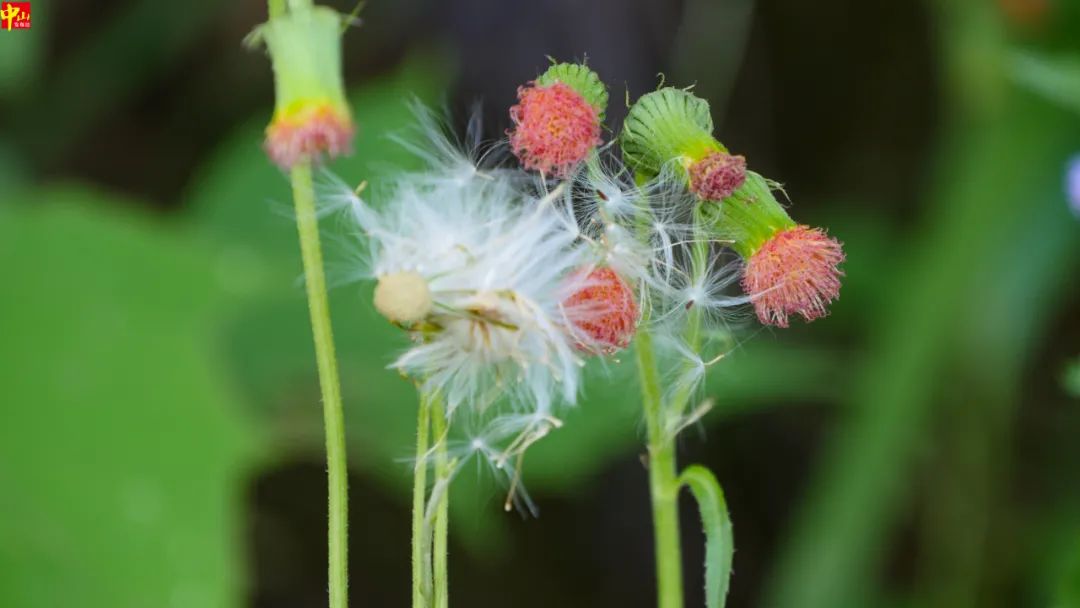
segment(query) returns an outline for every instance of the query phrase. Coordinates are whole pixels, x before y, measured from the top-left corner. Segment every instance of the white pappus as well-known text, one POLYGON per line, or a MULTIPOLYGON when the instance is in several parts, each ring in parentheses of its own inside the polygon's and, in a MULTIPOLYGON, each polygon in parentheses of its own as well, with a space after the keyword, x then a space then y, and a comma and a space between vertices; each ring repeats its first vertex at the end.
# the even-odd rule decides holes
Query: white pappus
MULTIPOLYGON (((463 403, 480 412, 505 395, 516 410, 548 415, 558 402, 574 403, 579 387, 583 357, 561 304, 578 287, 574 271, 591 263, 593 255, 555 203, 564 188, 539 197, 521 172, 481 169, 472 158, 476 156, 449 141, 431 116, 421 114, 421 126, 430 139, 424 159, 430 165, 421 172, 400 174, 384 188, 383 202, 377 207, 342 185, 331 204, 348 207, 366 253, 360 277, 377 280, 376 306, 382 314, 410 333, 414 343, 389 366, 416 380, 425 390, 440 391, 451 413, 463 403)), ((413 142, 409 146, 416 151, 426 144, 413 142)))

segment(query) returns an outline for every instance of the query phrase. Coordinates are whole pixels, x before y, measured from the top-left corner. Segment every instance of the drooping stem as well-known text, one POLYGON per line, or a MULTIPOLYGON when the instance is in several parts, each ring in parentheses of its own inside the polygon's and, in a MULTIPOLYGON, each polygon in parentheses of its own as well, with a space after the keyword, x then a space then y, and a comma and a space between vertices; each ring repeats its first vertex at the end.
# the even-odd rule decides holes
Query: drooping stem
POLYGON ((635 340, 637 360, 648 434, 648 462, 650 493, 652 504, 658 600, 658 608, 682 608, 683 602, 681 553, 677 499, 680 485, 677 475, 674 438, 669 435, 666 429, 659 375, 651 336, 646 329, 640 329, 635 340))
POLYGON ((414 470, 412 529, 412 608, 426 608, 426 598, 430 590, 429 566, 430 555, 425 541, 428 529, 425 524, 425 517, 427 486, 427 463, 431 409, 431 400, 428 394, 421 393, 418 411, 417 430, 416 462, 414 470))
POLYGON ((291 178, 313 336, 323 404, 329 495, 328 518, 328 572, 330 608, 347 608, 347 522, 348 518, 347 465, 343 409, 326 287, 315 202, 311 165, 307 162, 300 162, 291 169, 291 178))
POLYGON ((431 408, 432 424, 432 431, 435 438, 435 467, 437 483, 443 485, 442 491, 438 498, 438 503, 434 525, 433 562, 434 595, 436 608, 448 608, 448 519, 450 471, 451 467, 447 452, 447 424, 442 399, 435 398, 431 408))

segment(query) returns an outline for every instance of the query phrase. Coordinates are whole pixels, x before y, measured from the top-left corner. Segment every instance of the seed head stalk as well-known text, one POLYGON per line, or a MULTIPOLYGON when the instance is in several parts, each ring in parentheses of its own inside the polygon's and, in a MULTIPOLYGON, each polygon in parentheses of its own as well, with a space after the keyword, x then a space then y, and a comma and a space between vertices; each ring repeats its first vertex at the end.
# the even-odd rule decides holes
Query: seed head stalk
POLYGON ((448 425, 446 420, 444 402, 437 392, 421 390, 417 426, 416 465, 414 471, 412 532, 412 608, 446 608, 448 604, 447 542, 448 530, 449 484, 454 463, 449 460, 447 450, 448 425), (430 495, 427 486, 427 470, 432 461, 434 465, 434 484, 430 495))
POLYGON ((291 169, 291 178, 313 336, 323 404, 326 445, 329 495, 328 520, 328 572, 330 608, 347 608, 347 548, 348 497, 347 492, 347 456, 346 452, 343 409, 323 265, 310 162, 300 162, 291 169))
POLYGON ((448 459, 447 448, 447 437, 448 427, 442 400, 435 398, 432 408, 432 430, 436 440, 435 453, 435 467, 437 483, 444 484, 443 491, 439 494, 434 524, 433 560, 434 608, 448 608, 448 529, 449 487, 452 465, 448 459))
POLYGON ((412 608, 424 608, 429 592, 430 553, 427 551, 425 517, 427 470, 426 460, 428 449, 430 428, 431 404, 430 395, 421 392, 418 411, 417 430, 416 463, 414 470, 412 533, 412 608))

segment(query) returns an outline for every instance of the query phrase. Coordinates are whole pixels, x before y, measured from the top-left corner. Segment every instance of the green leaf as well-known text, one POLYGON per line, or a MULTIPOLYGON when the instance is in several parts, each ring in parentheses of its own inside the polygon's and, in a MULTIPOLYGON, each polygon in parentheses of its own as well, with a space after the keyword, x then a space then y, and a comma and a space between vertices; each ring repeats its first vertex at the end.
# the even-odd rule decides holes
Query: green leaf
POLYGON ((75 189, 41 191, 16 201, 0 223, 0 261, 5 269, 6 297, 0 300, 0 381, 5 399, 0 425, 0 511, 0 605, 26 608, 64 606, 143 608, 147 606, 238 606, 243 592, 241 497, 238 491, 259 439, 240 412, 212 340, 214 321, 227 300, 214 276, 215 258, 200 241, 133 214, 109 197, 75 189))
POLYGON ((698 504, 706 540, 705 576, 706 586, 706 607, 711 608, 723 608, 726 602, 732 568, 734 549, 734 541, 732 527, 722 489, 715 477, 708 469, 700 465, 691 465, 682 472, 679 478, 680 484, 689 488, 698 504))
POLYGON ((1080 55, 1065 55, 1056 57, 1038 53, 1017 51, 1011 54, 1009 65, 1012 77, 1017 83, 1051 101, 1076 112, 1080 112, 1080 55))

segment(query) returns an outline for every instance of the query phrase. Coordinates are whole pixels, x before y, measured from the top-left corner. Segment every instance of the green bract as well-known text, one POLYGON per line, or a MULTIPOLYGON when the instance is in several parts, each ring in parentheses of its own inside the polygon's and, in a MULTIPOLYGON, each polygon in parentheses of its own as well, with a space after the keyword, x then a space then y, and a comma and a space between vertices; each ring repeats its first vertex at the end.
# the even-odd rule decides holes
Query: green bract
POLYGON ((729 246, 744 259, 750 257, 769 239, 779 231, 796 225, 776 198, 772 191, 779 186, 756 173, 748 170, 744 184, 721 203, 705 204, 701 206, 701 218, 712 234, 720 240, 729 241, 729 246))
POLYGON ((672 165, 682 171, 692 162, 714 151, 727 152, 726 148, 712 136, 713 125, 708 102, 682 89, 666 87, 642 96, 630 109, 624 123, 620 140, 624 160, 637 174, 652 177, 658 175, 665 166, 672 165))
POLYGON ((548 86, 560 82, 565 84, 578 93, 591 105, 597 110, 599 119, 603 120, 609 97, 606 87, 595 72, 582 64, 556 63, 537 78, 535 82, 537 86, 548 86))

